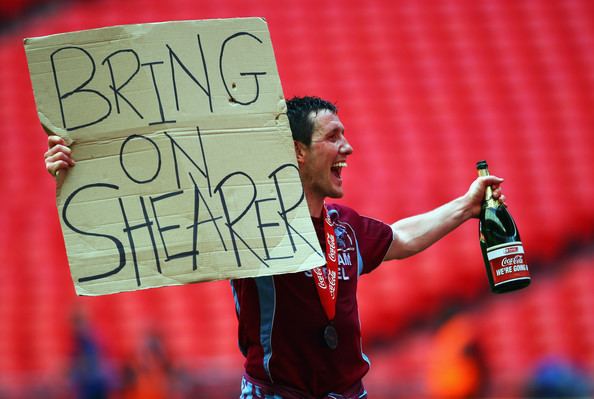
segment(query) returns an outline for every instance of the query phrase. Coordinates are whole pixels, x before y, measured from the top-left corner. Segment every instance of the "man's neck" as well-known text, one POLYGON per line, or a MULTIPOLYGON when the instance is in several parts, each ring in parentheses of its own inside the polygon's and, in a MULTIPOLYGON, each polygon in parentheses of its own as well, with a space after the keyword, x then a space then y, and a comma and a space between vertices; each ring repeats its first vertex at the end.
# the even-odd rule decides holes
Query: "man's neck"
POLYGON ((307 202, 311 218, 312 217, 318 218, 322 217, 322 211, 324 203, 324 199, 309 193, 305 192, 305 198, 307 202))

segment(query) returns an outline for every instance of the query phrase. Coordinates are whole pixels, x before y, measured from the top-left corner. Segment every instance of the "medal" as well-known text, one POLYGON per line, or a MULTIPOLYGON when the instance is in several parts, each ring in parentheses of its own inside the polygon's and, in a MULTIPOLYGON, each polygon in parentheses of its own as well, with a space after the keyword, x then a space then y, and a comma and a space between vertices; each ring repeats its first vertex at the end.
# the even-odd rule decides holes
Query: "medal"
POLYGON ((337 331, 332 323, 335 317, 338 286, 338 282, 337 273, 338 275, 337 243, 332 221, 329 216, 325 204, 323 209, 324 223, 324 230, 326 241, 326 261, 327 277, 324 273, 322 267, 317 267, 311 270, 324 311, 330 323, 324 328, 323 337, 326 346, 332 350, 336 349, 338 345, 338 336, 337 331))
POLYGON ((338 335, 336 329, 332 324, 328 324, 325 328, 323 334, 325 343, 331 350, 335 350, 337 348, 338 344, 338 335))

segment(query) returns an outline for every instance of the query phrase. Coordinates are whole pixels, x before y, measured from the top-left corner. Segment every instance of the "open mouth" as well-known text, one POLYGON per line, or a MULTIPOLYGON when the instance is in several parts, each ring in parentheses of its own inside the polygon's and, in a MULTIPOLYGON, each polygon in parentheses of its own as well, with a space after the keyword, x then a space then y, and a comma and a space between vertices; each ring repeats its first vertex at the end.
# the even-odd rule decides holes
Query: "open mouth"
POLYGON ((335 177, 337 177, 339 180, 341 177, 342 168, 347 167, 347 163, 343 161, 339 162, 335 162, 331 167, 331 171, 335 177))

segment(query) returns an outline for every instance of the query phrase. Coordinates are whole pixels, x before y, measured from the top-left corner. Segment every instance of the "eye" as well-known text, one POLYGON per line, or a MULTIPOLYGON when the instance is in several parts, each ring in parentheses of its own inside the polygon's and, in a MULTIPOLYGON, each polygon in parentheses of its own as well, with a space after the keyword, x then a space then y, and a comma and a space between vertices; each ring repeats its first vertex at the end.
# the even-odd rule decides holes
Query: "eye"
POLYGON ((336 142, 340 139, 340 135, 341 136, 339 132, 333 132, 331 133, 330 133, 328 137, 327 136, 328 141, 332 142, 336 142))

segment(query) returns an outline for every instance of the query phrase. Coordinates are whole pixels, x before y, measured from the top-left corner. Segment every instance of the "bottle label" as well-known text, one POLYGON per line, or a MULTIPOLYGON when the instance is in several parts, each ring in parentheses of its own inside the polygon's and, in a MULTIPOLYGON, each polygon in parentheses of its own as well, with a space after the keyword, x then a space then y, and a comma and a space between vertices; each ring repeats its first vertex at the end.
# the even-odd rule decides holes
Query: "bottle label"
POLYGON ((525 259, 524 250, 521 242, 513 242, 491 247, 487 249, 487 257, 489 261, 495 287, 500 284, 519 279, 530 279, 529 269, 525 259))

